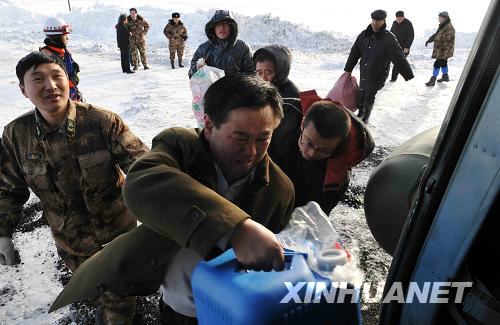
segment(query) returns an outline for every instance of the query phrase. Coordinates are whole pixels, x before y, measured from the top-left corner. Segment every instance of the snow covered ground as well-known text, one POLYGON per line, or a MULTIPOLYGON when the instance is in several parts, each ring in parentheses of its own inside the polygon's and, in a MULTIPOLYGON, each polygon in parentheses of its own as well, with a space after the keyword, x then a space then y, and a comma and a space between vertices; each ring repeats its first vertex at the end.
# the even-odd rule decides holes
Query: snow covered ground
MULTIPOLYGON (((162 31, 170 11, 150 6, 140 11, 152 24, 148 39, 148 52, 151 70, 140 70, 131 75, 122 75, 116 43, 114 25, 120 11, 117 7, 102 4, 86 10, 77 10, 60 16, 72 23, 75 31, 71 36, 69 47, 81 68, 79 88, 88 102, 108 108, 121 115, 135 133, 149 146, 153 137, 163 129, 174 126, 195 127, 196 123, 191 110, 191 97, 186 68, 171 70, 168 64, 168 49, 162 31)), ((367 228, 360 202, 369 174, 389 151, 415 135, 442 122, 475 36, 469 33, 457 35, 462 48, 457 48, 453 59, 449 61, 451 81, 430 88, 424 86, 432 71, 431 48, 422 47, 424 38, 417 38, 409 58, 416 77, 407 83, 400 77, 396 83, 388 83, 378 94, 369 127, 377 144, 374 155, 354 170, 349 200, 339 205, 331 214, 332 221, 360 262, 367 281, 384 281, 391 259, 377 245, 367 228)), ((71 316, 72 310, 65 308, 49 315, 47 311, 51 303, 62 289, 61 279, 67 278, 66 272, 61 268, 48 227, 38 220, 41 214, 36 204, 26 211, 29 227, 16 233, 14 239, 23 263, 16 266, 0 266, 0 324, 50 324, 80 322, 71 316)), ((264 44, 281 43, 291 47, 294 58, 290 78, 303 90, 315 89, 324 97, 342 72, 353 38, 338 38, 334 32, 313 32, 303 25, 297 25, 270 15, 246 16, 240 11, 237 16, 240 26, 240 37, 248 42, 254 50, 264 44)), ((21 57, 43 45, 42 25, 46 16, 23 9, 9 1, 0 1, 0 114, 0 133, 8 122, 33 108, 29 100, 23 97, 18 88, 14 68, 21 57)), ((183 14, 182 19, 189 29, 189 38, 184 61, 188 63, 197 45, 206 39, 202 28, 214 11, 199 11, 183 14)), ((367 323, 375 321, 376 307, 365 306, 367 323)), ((36 202, 37 198, 31 198, 30 203, 36 202)), ((359 71, 355 70, 354 75, 359 76, 359 71)))

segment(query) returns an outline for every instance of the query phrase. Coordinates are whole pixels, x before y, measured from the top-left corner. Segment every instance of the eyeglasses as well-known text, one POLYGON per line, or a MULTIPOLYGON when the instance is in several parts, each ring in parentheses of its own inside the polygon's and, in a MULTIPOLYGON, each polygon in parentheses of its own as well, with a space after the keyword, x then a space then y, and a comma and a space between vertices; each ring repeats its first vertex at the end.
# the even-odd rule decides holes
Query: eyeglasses
POLYGON ((335 149, 336 148, 323 148, 315 146, 310 139, 305 136, 304 135, 304 129, 301 129, 301 131, 299 141, 301 145, 310 149, 317 153, 319 157, 324 157, 324 158, 328 157, 332 154, 335 149), (306 139, 305 138, 306 141, 304 143, 303 138, 305 137, 306 139))

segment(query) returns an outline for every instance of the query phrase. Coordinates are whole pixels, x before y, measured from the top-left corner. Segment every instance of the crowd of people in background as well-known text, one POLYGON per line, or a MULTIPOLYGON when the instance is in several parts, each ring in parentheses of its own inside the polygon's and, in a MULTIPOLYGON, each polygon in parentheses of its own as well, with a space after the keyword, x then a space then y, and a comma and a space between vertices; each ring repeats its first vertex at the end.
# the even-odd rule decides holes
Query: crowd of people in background
MULTIPOLYGON (((217 10, 205 26, 206 41, 198 46, 191 60, 188 74, 190 78, 206 65, 224 70, 225 76, 212 84, 205 95, 205 127, 201 129, 170 128, 154 137, 151 152, 115 113, 85 102, 78 88, 80 68, 67 49, 70 26, 60 18, 50 17, 44 25, 45 46, 21 59, 15 68, 21 93, 35 105, 35 109, 6 125, 0 144, 0 263, 11 265, 17 263, 12 237, 30 188, 40 199, 60 256, 71 271, 84 273, 100 287, 96 319, 106 324, 130 324, 134 321, 135 293, 145 294, 144 285, 157 290, 161 283, 160 318, 164 324, 197 324, 190 282, 192 270, 200 259, 214 256, 232 246, 241 264, 257 270, 282 270, 284 263, 283 251, 274 235, 286 225, 294 208, 315 200, 328 215, 343 197, 349 184, 351 169, 371 153, 375 144, 368 127, 377 92, 383 88, 393 64, 390 82, 395 82, 400 73, 406 81, 415 77, 407 60, 414 38, 413 25, 399 10, 390 30, 386 26, 387 13, 382 9, 371 12, 371 22, 355 39, 343 70, 350 74, 356 65, 360 65, 360 81, 357 96, 357 116, 340 102, 322 98, 314 91, 301 91, 289 78, 292 62, 292 53, 285 45, 275 44, 265 46, 252 53, 250 46, 239 38, 238 24, 230 10, 217 10), (150 263, 129 260, 138 247, 142 248, 140 259, 158 262, 153 275, 147 267, 150 263), (105 272, 117 272, 104 285, 100 276, 105 272), (86 260, 99 251, 108 258, 86 260), (136 217, 144 224, 136 228, 136 217)), ((148 71, 146 40, 150 24, 133 7, 128 14, 121 14, 115 27, 122 71, 130 75, 142 65, 148 71)), ((447 60, 453 55, 455 32, 447 11, 439 12, 439 28, 424 44, 434 43, 432 58, 436 59, 432 76, 427 86, 449 81, 447 60)), ((182 67, 187 29, 175 11, 162 32, 168 40, 170 68, 182 67)), ((68 294, 82 297, 83 286, 76 286, 68 294)))

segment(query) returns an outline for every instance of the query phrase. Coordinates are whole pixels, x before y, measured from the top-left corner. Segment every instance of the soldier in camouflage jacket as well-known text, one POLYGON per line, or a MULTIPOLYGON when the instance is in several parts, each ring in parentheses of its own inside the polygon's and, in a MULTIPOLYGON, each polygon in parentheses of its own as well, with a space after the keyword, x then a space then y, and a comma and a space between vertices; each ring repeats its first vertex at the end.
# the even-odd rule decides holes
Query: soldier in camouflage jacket
MULTIPOLYGON (((9 241, 20 218, 23 205, 29 198, 29 187, 40 200, 43 207, 43 214, 51 229, 59 255, 72 271, 114 238, 136 227, 136 217, 126 210, 121 191, 124 180, 124 173, 137 158, 149 149, 133 134, 118 115, 95 106, 69 100, 68 78, 64 71, 53 58, 39 52, 34 52, 19 61, 16 70, 23 95, 35 104, 35 109, 20 116, 6 126, 3 131, 0 164, 0 237, 5 243, 9 241)), ((107 292, 101 298, 103 319, 106 323, 114 321, 125 323, 133 317, 135 300, 107 292)), ((5 246, 0 245, 0 255, 5 255, 7 264, 13 264, 11 245, 5 246)))
POLYGON ((163 32, 166 37, 169 41, 169 45, 170 59, 172 69, 175 69, 174 63, 175 57, 175 53, 177 52, 179 67, 183 67, 182 62, 183 55, 185 44, 184 44, 188 37, 186 28, 180 19, 180 13, 172 13, 172 18, 165 27, 163 32))
POLYGON ((425 84, 428 86, 434 86, 438 75, 441 69, 442 77, 436 81, 439 82, 449 82, 448 67, 448 59, 452 57, 454 53, 455 39, 455 30, 451 22, 451 20, 447 11, 439 12, 438 18, 439 20, 439 26, 436 32, 426 41, 425 46, 432 42, 434 43, 432 55, 432 58, 436 59, 433 66, 433 73, 431 79, 425 84))
POLYGON ((137 10, 134 8, 130 8, 130 14, 127 18, 129 31, 131 32, 130 46, 131 58, 133 67, 134 66, 133 70, 137 70, 139 63, 139 58, 137 52, 139 52, 141 61, 143 65, 145 70, 149 69, 147 64, 146 47, 146 36, 150 27, 147 21, 141 16, 137 14, 137 10))

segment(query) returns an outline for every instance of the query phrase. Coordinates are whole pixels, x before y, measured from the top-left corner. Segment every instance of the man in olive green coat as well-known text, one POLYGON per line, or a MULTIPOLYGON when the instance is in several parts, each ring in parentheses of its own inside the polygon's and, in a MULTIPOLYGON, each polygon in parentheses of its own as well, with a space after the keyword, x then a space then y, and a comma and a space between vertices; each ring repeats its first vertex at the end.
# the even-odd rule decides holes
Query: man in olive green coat
POLYGON ((205 96, 205 127, 202 131, 174 128, 163 131, 153 141, 152 151, 139 159, 129 171, 124 189, 124 196, 127 206, 144 223, 140 227, 119 237, 83 264, 53 305, 51 310, 109 289, 124 295, 149 294, 156 291, 162 282, 163 299, 160 304, 162 322, 180 321, 195 322, 195 314, 190 282, 192 268, 202 259, 213 257, 229 247, 233 248, 239 262, 253 269, 280 270, 284 264, 283 251, 274 234, 283 229, 290 217, 294 199, 293 185, 287 177, 268 157, 267 151, 273 131, 283 116, 281 98, 274 87, 254 76, 237 76, 220 78, 209 88, 205 96))
MULTIPOLYGON (((69 269, 73 272, 88 258, 117 236, 136 227, 136 218, 127 210, 122 197, 122 187, 125 178, 124 174, 137 157, 149 150, 139 138, 133 134, 118 115, 90 104, 69 100, 69 82, 67 74, 54 57, 40 52, 33 52, 20 60, 16 67, 21 93, 35 105, 35 109, 24 114, 5 126, 2 138, 0 165, 0 264, 15 264, 12 237, 14 230, 20 219, 23 205, 29 198, 29 187, 40 200, 43 207, 43 215, 50 227, 59 255, 69 269)), ((103 292, 101 296, 102 318, 105 323, 130 323, 133 319, 135 300, 131 297, 121 297, 111 292, 103 292)))

